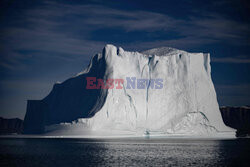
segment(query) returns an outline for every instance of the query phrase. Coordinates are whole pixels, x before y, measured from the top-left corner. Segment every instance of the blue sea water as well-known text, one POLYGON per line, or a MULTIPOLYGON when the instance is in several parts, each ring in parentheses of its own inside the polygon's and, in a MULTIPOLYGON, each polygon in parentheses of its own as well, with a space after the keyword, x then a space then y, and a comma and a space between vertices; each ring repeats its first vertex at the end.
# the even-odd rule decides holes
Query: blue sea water
POLYGON ((58 139, 32 138, 0 138, 0 167, 8 166, 52 166, 58 167, 67 166, 65 167, 74 166, 148 166, 209 166, 213 167, 218 166, 250 166, 250 139, 218 140, 192 139, 70 139, 62 138, 58 139))

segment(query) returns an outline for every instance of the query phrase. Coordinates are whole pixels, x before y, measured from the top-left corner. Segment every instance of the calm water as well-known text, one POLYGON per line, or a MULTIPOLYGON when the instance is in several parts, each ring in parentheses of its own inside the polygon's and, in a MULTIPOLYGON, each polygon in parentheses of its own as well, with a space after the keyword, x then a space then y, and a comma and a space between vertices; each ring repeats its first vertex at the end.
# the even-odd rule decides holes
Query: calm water
POLYGON ((0 166, 54 166, 58 167, 65 166, 119 166, 200 166, 250 166, 250 139, 220 140, 195 140, 173 139, 156 140, 148 139, 141 140, 137 139, 123 139, 103 140, 99 139, 94 140, 90 139, 2 139, 0 141, 0 166))

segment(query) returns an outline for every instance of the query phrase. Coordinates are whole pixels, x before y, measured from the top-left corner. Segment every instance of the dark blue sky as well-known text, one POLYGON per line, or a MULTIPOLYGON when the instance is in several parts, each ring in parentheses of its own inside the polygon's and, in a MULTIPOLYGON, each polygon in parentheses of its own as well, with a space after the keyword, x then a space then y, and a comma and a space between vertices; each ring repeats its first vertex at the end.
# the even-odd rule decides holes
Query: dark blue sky
POLYGON ((250 56, 249 52, 250 44, 250 4, 245 0, 194 1, 190 0, 166 1, 159 0, 155 1, 138 0, 128 1, 117 0, 109 1, 96 0, 90 1, 41 1, 1 0, 0 5, 0 109, 0 116, 24 118, 27 99, 41 99, 47 95, 55 82, 64 80, 76 74, 86 67, 92 55, 101 51, 105 44, 110 43, 131 51, 140 51, 156 47, 168 46, 192 52, 207 52, 211 53, 212 76, 216 89, 220 105, 250 105, 250 56))

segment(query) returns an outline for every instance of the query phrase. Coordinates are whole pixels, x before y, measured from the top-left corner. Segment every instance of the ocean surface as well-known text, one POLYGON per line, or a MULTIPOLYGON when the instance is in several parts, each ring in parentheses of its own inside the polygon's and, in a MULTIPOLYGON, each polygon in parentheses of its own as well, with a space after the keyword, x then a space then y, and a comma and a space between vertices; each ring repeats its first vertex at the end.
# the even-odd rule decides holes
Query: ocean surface
POLYGON ((250 166, 250 139, 215 140, 197 139, 115 139, 78 139, 56 138, 54 139, 38 138, 33 139, 29 138, 0 138, 0 167, 8 166, 49 166, 58 167, 67 166, 65 167, 74 166, 144 166, 209 166, 213 167, 218 166, 250 166))

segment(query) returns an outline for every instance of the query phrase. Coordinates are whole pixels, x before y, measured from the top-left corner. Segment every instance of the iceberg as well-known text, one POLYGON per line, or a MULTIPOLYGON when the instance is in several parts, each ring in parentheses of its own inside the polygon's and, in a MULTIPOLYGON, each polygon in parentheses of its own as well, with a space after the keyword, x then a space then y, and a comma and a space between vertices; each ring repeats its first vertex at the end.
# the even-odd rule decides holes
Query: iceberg
POLYGON ((89 136, 199 136, 217 136, 222 134, 235 135, 235 130, 228 127, 224 124, 220 113, 215 90, 211 77, 210 55, 207 53, 189 53, 185 51, 167 47, 156 48, 142 52, 129 52, 112 45, 106 45, 101 54, 97 54, 93 56, 88 67, 77 75, 61 83, 56 83, 48 96, 41 100, 29 100, 27 106, 27 110, 24 122, 24 132, 28 134, 40 133, 51 134, 89 136))

